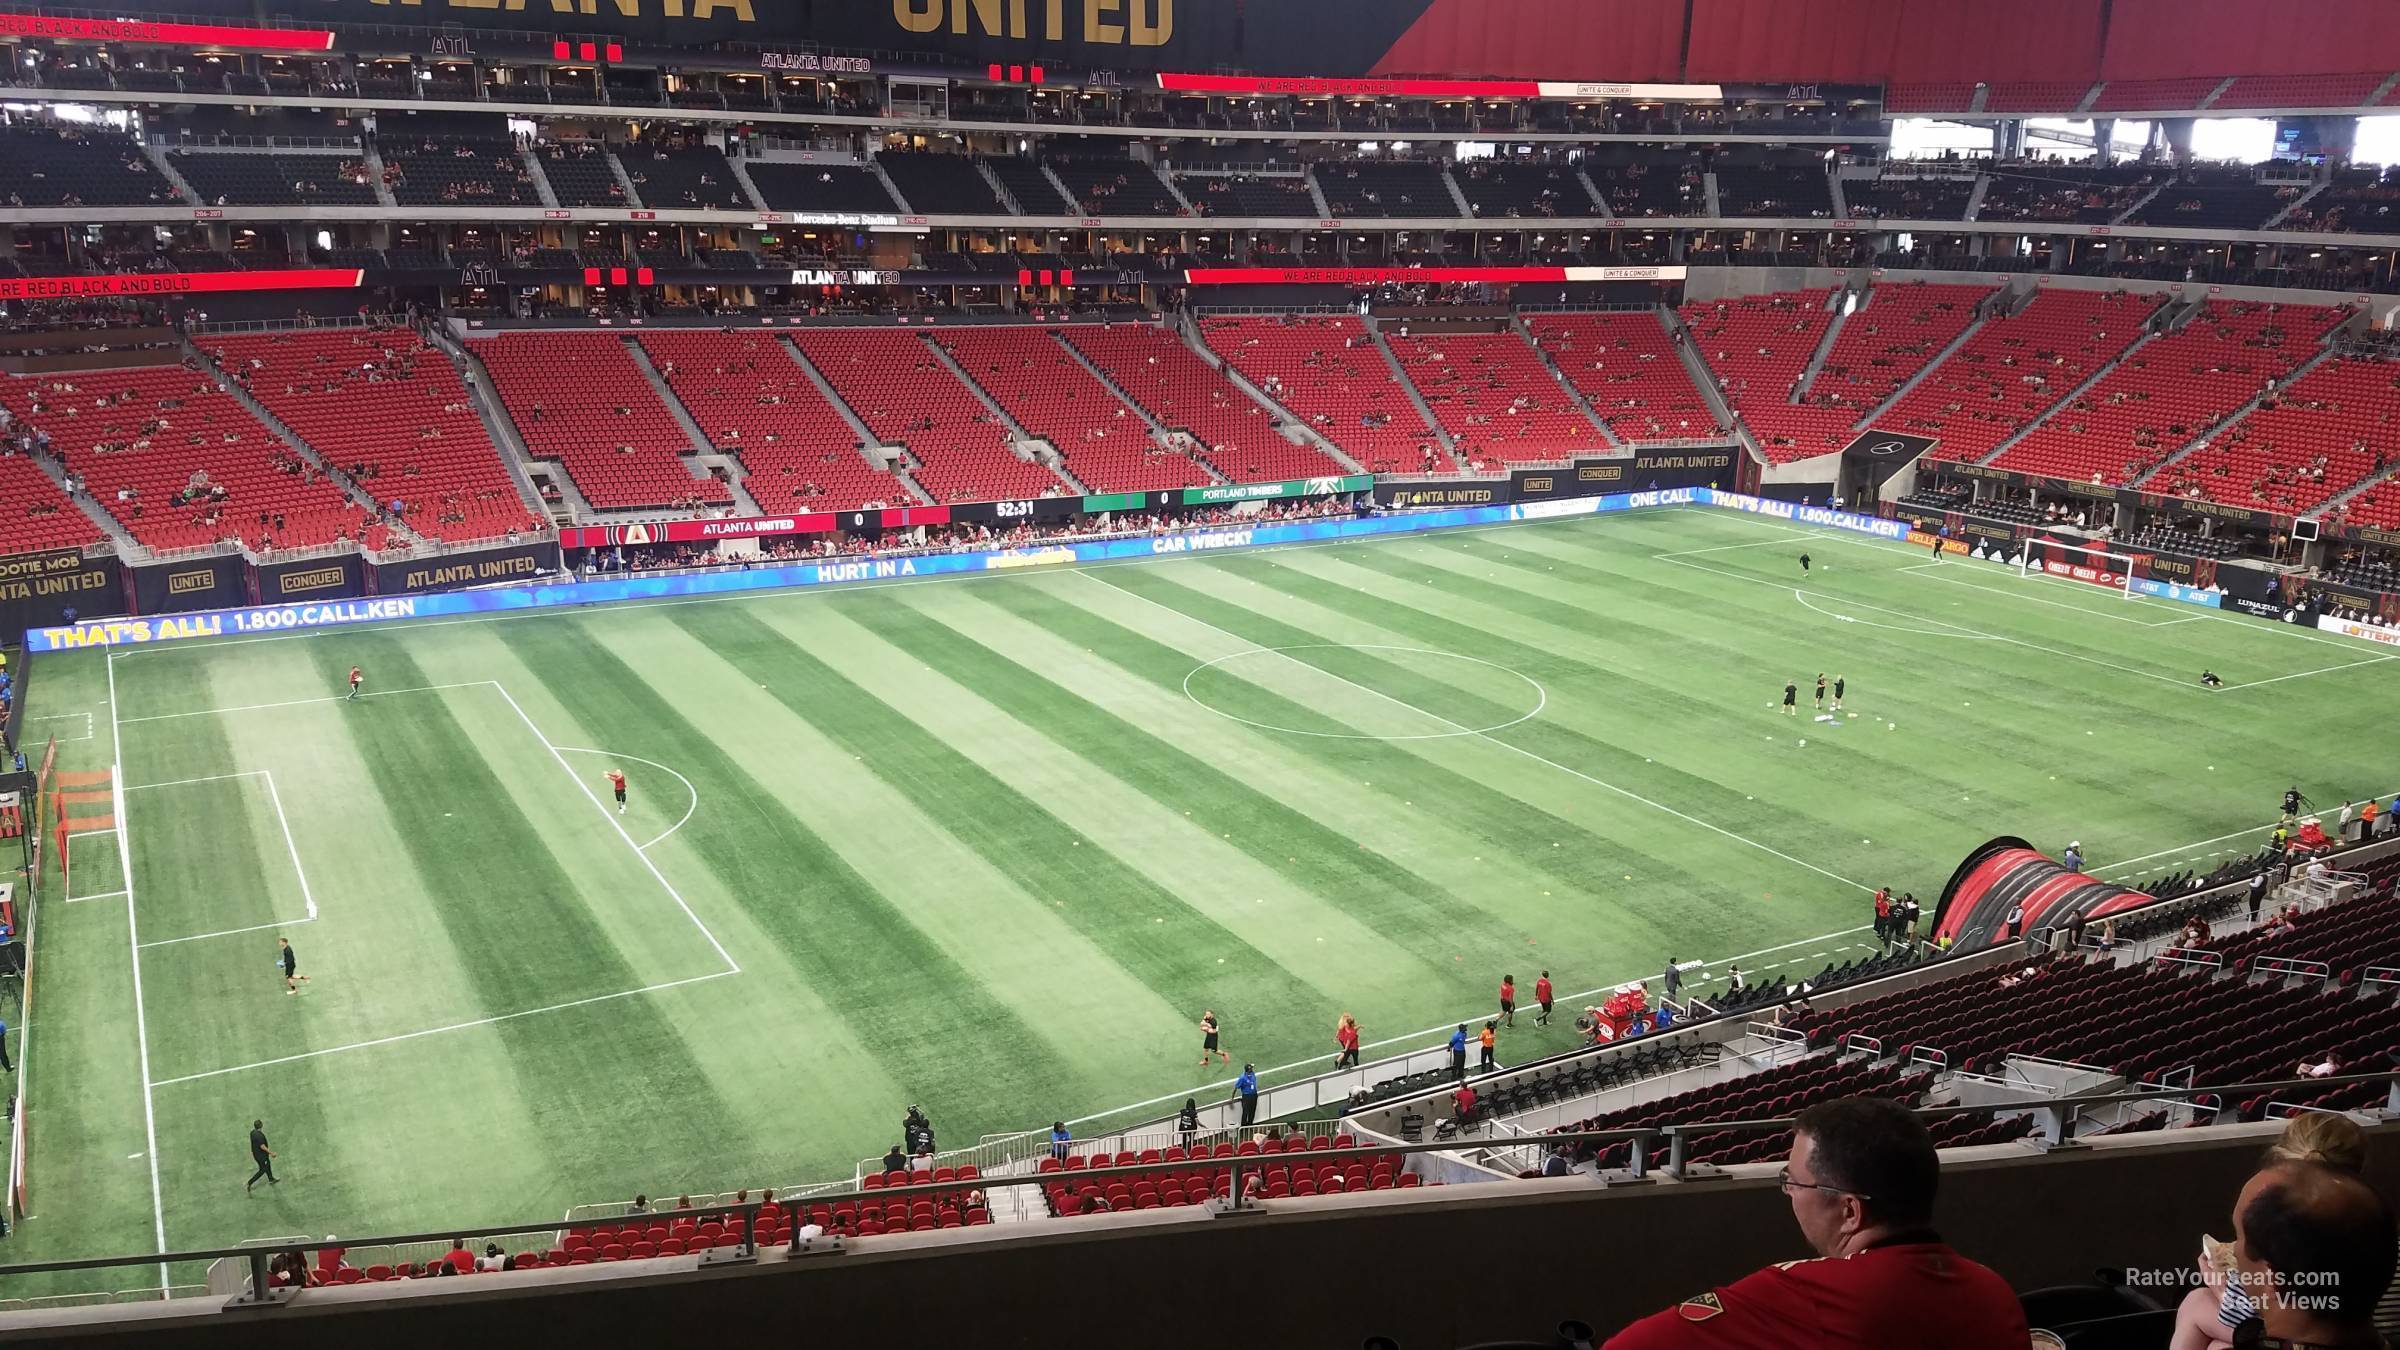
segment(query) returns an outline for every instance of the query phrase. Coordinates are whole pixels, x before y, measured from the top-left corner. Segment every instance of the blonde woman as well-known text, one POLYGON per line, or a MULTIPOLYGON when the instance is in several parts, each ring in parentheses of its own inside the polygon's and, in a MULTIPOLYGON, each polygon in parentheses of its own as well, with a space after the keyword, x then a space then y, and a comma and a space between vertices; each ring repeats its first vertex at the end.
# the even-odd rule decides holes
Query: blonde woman
MULTIPOLYGON (((2235 1329, 2258 1311, 2252 1294, 2226 1275, 2232 1268, 2232 1243, 2204 1238, 2200 1266, 2205 1284, 2189 1293, 2180 1306, 2170 1350, 2215 1350, 2232 1345, 2235 1329)), ((2289 1118, 2281 1135, 2260 1160, 2262 1167, 2285 1163, 2311 1163, 2354 1175, 2362 1170, 2366 1155, 2366 1138, 2361 1127, 2347 1115, 2328 1111, 2303 1110, 2289 1118)), ((2375 1314, 2376 1328, 2388 1336, 2400 1322, 2400 1303, 2388 1289, 2375 1314)))

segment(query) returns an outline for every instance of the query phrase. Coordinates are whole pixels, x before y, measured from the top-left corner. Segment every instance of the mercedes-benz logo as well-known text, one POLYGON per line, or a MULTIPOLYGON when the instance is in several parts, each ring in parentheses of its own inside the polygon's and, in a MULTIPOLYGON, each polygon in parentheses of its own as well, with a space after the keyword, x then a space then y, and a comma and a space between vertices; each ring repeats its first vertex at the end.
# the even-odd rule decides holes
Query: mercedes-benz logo
POLYGON ((1903 453, 1907 450, 1907 445, 1900 441, 1892 440, 1875 443, 1868 448, 1868 454, 1880 456, 1885 456, 1903 453))

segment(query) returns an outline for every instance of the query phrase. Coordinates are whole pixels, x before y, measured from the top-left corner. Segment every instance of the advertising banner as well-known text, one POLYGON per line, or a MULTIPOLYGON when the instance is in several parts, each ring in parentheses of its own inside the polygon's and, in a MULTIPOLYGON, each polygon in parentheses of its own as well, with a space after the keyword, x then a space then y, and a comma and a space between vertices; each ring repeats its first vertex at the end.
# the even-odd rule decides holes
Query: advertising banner
POLYGON ((1182 504, 1190 505, 1320 496, 1367 491, 1374 486, 1373 476, 1360 475, 1315 477, 1272 483, 1229 484, 1183 489, 1182 504))
POLYGON ((1695 487, 1393 515, 1296 522, 1145 537, 1049 545, 1038 549, 852 560, 744 570, 640 575, 593 581, 222 609, 210 613, 113 619, 31 628, 24 635, 29 652, 137 645, 193 638, 231 637, 474 613, 530 612, 620 601, 696 596, 997 570, 1057 563, 1101 561, 1374 536, 1671 506, 1706 505, 1891 538, 1904 537, 1908 527, 1900 523, 1695 487))
POLYGON ((1377 482, 1374 497, 1379 504, 1397 508, 1488 505, 1504 503, 1513 499, 1510 483, 1504 480, 1433 479, 1429 480, 1394 480, 1377 482))
POLYGON ((150 615, 222 608, 246 603, 250 599, 246 582, 247 563, 237 555, 220 555, 132 567, 135 613, 150 615))
POLYGON ((262 603, 277 604, 305 600, 323 600, 351 598, 365 593, 363 559, 355 553, 301 561, 260 563, 254 569, 256 585, 255 595, 262 603))
POLYGON ((1873 517, 1792 502, 1771 500, 1717 489, 1707 499, 1715 506, 1799 523, 1828 526, 1888 539, 1905 540, 1911 528, 1903 521, 1873 517))
POLYGON ((2365 624, 2319 616, 2315 624, 2320 630, 2400 650, 2400 629, 2365 624))
POLYGON ((1386 267, 1286 267, 1250 266, 1185 269, 1184 280, 1186 285, 1257 284, 1372 286, 1387 283, 1420 284, 1446 282, 1497 284, 1579 282, 1644 282, 1685 280, 1688 270, 1682 265, 1639 266, 1488 266, 1386 267))
MULTIPOLYGON (((2252 529, 2269 530, 2277 527, 2278 518, 2271 513, 2210 501, 2140 492, 2125 488, 2105 494, 2143 509, 2187 517, 2205 517, 2230 521, 2252 529)), ((2063 486, 2071 492, 2082 485, 2069 482, 2063 486)), ((2097 488, 2090 495, 2103 495, 2097 488)))
POLYGON ((837 515, 831 512, 772 517, 705 518, 599 526, 561 528, 559 543, 565 548, 583 548, 662 543, 696 542, 830 532, 837 528, 837 515))
POLYGON ((161 272, 15 278, 0 278, 0 300, 151 296, 179 294, 308 289, 352 289, 363 285, 363 270, 318 268, 187 273, 161 272))
POLYGON ((533 580, 558 570, 561 551, 556 543, 545 540, 422 559, 377 565, 375 592, 385 595, 443 591, 533 580))
POLYGON ((158 46, 273 51, 331 51, 334 35, 330 30, 264 28, 138 20, 69 17, 20 13, 0 14, 0 37, 119 43, 158 46))
POLYGON ((1850 474, 1852 483, 1878 486, 1934 447, 1937 442, 1932 437, 1869 428, 1859 433, 1841 452, 1844 469, 1850 474))
POLYGON ((79 550, 67 549, 0 557, 0 632, 17 633, 27 628, 64 622, 69 607, 85 618, 121 613, 124 605, 117 558, 106 556, 86 558, 79 550))
POLYGON ((2206 609, 2220 609, 2224 598, 2221 592, 2147 578, 2135 578, 2131 585, 2135 594, 2187 604, 2206 609))

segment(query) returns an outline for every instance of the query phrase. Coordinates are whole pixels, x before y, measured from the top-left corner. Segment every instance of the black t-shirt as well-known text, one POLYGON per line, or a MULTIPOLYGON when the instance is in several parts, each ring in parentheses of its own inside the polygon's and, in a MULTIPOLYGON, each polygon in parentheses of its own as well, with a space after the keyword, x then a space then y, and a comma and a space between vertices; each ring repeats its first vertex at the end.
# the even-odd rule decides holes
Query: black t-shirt
POLYGON ((263 1130, 254 1128, 250 1133, 250 1148, 254 1158, 262 1159, 268 1155, 268 1142, 263 1130))
POLYGON ((1837 698, 1842 697, 1846 686, 1846 680, 1842 679, 1836 679, 1833 686, 1834 694, 1837 698))
POLYGON ((280 961, 287 975, 293 972, 296 967, 296 951, 287 945, 280 950, 280 961))
POLYGON ((1785 702, 1791 702, 1796 698, 1797 686, 1788 682, 1784 691, 1785 702))

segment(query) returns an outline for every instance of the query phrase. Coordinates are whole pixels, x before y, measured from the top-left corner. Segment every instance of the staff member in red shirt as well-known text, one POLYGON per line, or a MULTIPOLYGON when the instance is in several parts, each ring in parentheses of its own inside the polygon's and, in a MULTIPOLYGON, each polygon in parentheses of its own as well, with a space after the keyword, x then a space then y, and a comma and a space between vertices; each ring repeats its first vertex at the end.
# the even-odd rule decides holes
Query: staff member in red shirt
POLYGON ((1550 1018, 1553 1006, 1553 990, 1548 972, 1544 969, 1537 980, 1534 988, 1535 996, 1540 1011, 1536 1019, 1536 1025, 1546 1025, 1550 1018))
POLYGON ((1358 1066, 1360 1047, 1360 1035, 1358 1027, 1352 1015, 1346 1012, 1340 1016, 1335 1035, 1337 1046, 1337 1057, 1334 1065, 1335 1069, 1358 1066))
POLYGON ((1782 1184, 1799 1227, 1819 1259, 1780 1263, 1634 1323, 1606 1343, 1607 1350, 1672 1350, 1684 1347, 1769 1350, 2020 1350, 2029 1343, 2028 1326, 2015 1293, 1996 1273, 1953 1252, 1929 1227, 1939 1172, 1938 1156, 1926 1128, 1908 1110, 1888 1100, 1858 1097, 1823 1102, 1801 1112, 1782 1184))
POLYGON ((1513 1016, 1516 993, 1513 974, 1504 975, 1499 988, 1499 1002, 1501 1014, 1507 1025, 1513 1027, 1513 1016))

